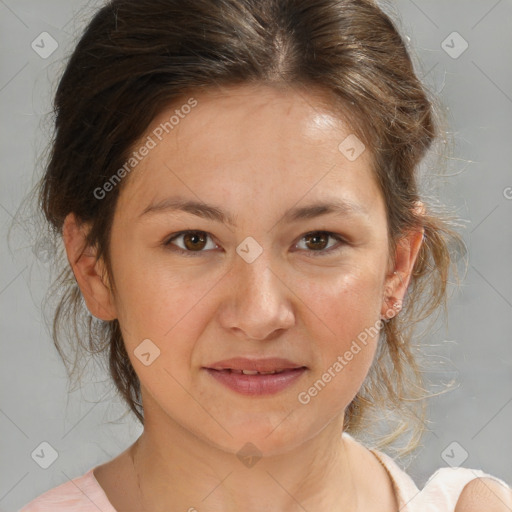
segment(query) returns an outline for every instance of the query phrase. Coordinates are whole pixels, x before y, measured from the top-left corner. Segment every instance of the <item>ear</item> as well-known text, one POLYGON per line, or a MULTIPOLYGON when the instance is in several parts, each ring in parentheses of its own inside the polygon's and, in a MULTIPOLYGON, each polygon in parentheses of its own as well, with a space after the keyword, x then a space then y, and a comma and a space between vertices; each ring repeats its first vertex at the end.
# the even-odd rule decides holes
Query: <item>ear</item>
POLYGON ((106 268, 102 260, 97 260, 95 248, 86 245, 86 238, 89 228, 86 224, 79 223, 75 215, 71 213, 65 218, 62 235, 67 257, 88 309, 92 315, 101 320, 108 321, 117 318, 113 297, 107 277, 106 268))
MULTIPOLYGON (((386 278, 385 290, 381 313, 382 319, 391 318, 397 314, 401 309, 403 300, 409 284, 414 265, 423 241, 424 230, 423 226, 409 231, 397 241, 395 255, 395 265, 386 278)), ((416 214, 422 216, 426 212, 423 203, 417 201, 416 214)))

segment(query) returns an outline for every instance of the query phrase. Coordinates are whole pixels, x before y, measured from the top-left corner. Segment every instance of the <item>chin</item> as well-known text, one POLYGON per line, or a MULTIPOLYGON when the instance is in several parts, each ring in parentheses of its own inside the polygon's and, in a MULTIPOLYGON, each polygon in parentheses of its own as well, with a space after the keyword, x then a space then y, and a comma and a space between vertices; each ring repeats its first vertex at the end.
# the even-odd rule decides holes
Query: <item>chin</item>
POLYGON ((280 413, 278 418, 271 421, 268 417, 263 422, 260 414, 258 418, 250 415, 235 422, 224 422, 225 429, 233 436, 225 435, 213 438, 210 431, 202 433, 209 443, 223 450, 242 457, 246 452, 254 452, 255 455, 268 457, 281 455, 298 447, 305 442, 315 434, 315 430, 312 424, 311 429, 307 429, 304 422, 296 423, 290 421, 293 414, 287 418, 288 413, 280 413))

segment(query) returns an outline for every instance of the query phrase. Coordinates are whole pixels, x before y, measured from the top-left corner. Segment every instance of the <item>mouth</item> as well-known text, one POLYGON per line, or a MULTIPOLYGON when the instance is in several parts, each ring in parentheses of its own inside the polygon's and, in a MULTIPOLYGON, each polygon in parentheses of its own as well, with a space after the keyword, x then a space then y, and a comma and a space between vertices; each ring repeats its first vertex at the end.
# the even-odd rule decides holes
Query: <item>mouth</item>
POLYGON ((225 369, 207 368, 207 369, 220 372, 239 374, 248 375, 271 375, 278 374, 291 371, 305 369, 305 367, 299 367, 295 368, 285 368, 277 370, 265 371, 246 370, 246 369, 241 370, 228 368, 229 369, 225 369))
POLYGON ((281 358, 263 359, 258 360, 243 358, 234 358, 234 359, 217 362, 208 367, 203 367, 215 380, 234 391, 244 395, 250 395, 254 396, 272 394, 279 392, 291 385, 307 371, 307 367, 281 358))
POLYGON ((275 358, 256 359, 250 358, 238 357, 216 362, 204 368, 219 371, 229 371, 235 373, 242 373, 246 375, 255 375, 259 374, 264 375, 268 374, 281 373, 285 371, 308 368, 306 366, 283 358, 273 357, 275 358))

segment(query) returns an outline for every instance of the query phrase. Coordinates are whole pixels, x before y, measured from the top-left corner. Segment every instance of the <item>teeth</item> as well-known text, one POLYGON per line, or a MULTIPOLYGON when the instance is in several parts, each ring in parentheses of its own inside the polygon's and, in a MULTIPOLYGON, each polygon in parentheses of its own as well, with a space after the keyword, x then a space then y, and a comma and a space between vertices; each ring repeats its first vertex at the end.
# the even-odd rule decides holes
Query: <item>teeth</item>
POLYGON ((242 370, 242 373, 246 375, 254 375, 258 374, 265 375, 273 374, 282 372, 282 370, 278 370, 278 371, 275 370, 271 371, 261 372, 249 370, 242 370))
POLYGON ((251 375, 258 375, 256 374, 264 375, 268 375, 272 374, 281 373, 285 371, 284 369, 275 370, 269 371, 260 371, 262 372, 252 370, 248 370, 228 369, 224 369, 224 371, 238 374, 251 375))

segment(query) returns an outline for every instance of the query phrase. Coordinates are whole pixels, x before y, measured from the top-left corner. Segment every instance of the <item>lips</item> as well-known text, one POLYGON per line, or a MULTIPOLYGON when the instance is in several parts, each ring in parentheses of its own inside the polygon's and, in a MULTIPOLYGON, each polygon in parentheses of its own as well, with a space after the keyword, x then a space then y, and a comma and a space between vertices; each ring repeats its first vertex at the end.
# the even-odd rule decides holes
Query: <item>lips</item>
POLYGON ((218 361, 204 368, 214 370, 249 375, 255 375, 259 374, 264 375, 279 373, 289 370, 293 370, 307 367, 306 366, 283 358, 250 359, 249 358, 238 357, 220 361, 218 361))
POLYGON ((292 369, 286 369, 279 372, 263 374, 257 373, 247 374, 241 370, 237 372, 236 370, 225 369, 217 370, 209 368, 204 369, 214 380, 230 390, 243 395, 254 397, 262 397, 275 394, 281 392, 290 387, 297 384, 300 378, 308 371, 306 367, 301 367, 292 369))

